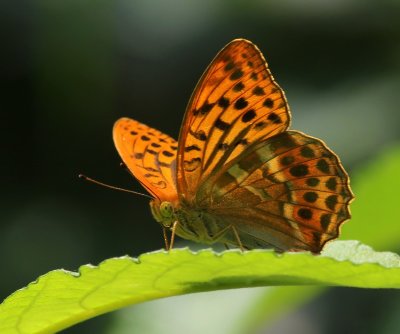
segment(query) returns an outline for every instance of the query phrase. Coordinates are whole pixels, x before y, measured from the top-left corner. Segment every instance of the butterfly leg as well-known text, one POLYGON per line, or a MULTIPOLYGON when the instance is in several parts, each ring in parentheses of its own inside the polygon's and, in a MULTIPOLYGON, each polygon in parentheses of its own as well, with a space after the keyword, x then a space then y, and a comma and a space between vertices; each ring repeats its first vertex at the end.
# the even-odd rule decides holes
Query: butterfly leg
MULTIPOLYGON (((234 235, 237 243, 242 252, 243 251, 246 249, 243 246, 236 228, 232 225, 230 225, 224 228, 215 235, 213 239, 214 239, 215 242, 218 242, 224 235, 229 229, 232 229, 234 235)), ((225 243, 225 246, 227 249, 226 245, 225 243)))
POLYGON ((172 226, 171 231, 171 235, 170 242, 168 250, 171 250, 173 247, 176 231, 177 225, 178 225, 178 221, 175 221, 172 226))
POLYGON ((229 227, 231 228, 234 234, 240 248, 243 253, 244 249, 244 248, 241 241, 238 233, 235 227, 236 226, 230 225, 229 227))
POLYGON ((163 225, 162 229, 163 227, 163 236, 165 244, 165 249, 168 250, 170 249, 169 244, 167 232, 167 230, 163 225))

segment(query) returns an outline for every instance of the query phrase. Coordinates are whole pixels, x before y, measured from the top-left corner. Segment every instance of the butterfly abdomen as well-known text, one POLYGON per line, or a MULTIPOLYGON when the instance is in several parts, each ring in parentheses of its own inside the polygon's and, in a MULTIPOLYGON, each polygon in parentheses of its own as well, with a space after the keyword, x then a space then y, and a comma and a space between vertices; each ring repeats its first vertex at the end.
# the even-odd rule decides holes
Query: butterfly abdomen
POLYGON ((205 209, 182 207, 176 210, 176 215, 178 222, 176 234, 182 238, 205 244, 212 244, 219 241, 223 236, 221 225, 221 223, 218 218, 209 213, 205 209))

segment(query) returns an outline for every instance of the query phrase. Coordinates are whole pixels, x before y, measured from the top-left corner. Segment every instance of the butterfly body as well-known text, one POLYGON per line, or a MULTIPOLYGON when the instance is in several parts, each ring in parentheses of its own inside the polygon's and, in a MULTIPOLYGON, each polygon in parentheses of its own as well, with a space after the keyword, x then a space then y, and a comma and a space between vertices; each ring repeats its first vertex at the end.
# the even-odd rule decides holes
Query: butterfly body
POLYGON ((226 233, 220 233, 227 229, 223 227, 223 223, 217 219, 217 217, 207 212, 207 209, 196 208, 188 205, 179 204, 179 206, 174 207, 172 203, 168 202, 160 202, 156 200, 152 200, 150 203, 151 211, 155 220, 159 222, 164 228, 171 230, 175 222, 178 222, 175 232, 177 235, 185 239, 206 244, 212 244, 218 241, 225 242, 226 233))
POLYGON ((245 40, 239 39, 231 42, 218 54, 203 75, 190 100, 182 125, 178 141, 148 126, 128 118, 119 119, 114 126, 113 137, 120 156, 129 169, 154 198, 150 203, 151 210, 155 219, 164 227, 182 238, 208 244, 220 242, 242 248, 273 248, 280 251, 295 250, 309 250, 317 254, 326 242, 337 237, 342 223, 350 217, 348 206, 353 197, 347 176, 337 156, 320 140, 296 131, 289 131, 290 113, 284 93, 274 80, 261 53, 255 45, 245 40))

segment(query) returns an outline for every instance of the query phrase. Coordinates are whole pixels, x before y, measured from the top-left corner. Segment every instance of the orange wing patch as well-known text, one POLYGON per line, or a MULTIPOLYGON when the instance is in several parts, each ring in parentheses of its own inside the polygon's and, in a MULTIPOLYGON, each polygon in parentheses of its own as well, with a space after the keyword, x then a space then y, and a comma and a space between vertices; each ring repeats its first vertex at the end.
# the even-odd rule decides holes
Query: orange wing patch
POLYGON ((177 143, 174 139, 163 133, 144 124, 128 118, 121 118, 115 124, 113 130, 113 139, 118 152, 123 161, 132 173, 147 190, 156 198, 162 201, 169 201, 173 203, 178 200, 176 185, 176 165, 177 143))
POLYGON ((204 181, 219 171, 222 166, 231 162, 255 143, 286 130, 289 124, 290 116, 284 93, 274 80, 261 53, 256 46, 248 41, 239 39, 233 41, 224 48, 216 57, 203 75, 194 92, 187 109, 180 133, 180 142, 185 144, 179 147, 178 164, 178 183, 179 193, 185 193, 188 200, 195 200, 196 191, 200 197, 202 192, 200 188, 204 181))

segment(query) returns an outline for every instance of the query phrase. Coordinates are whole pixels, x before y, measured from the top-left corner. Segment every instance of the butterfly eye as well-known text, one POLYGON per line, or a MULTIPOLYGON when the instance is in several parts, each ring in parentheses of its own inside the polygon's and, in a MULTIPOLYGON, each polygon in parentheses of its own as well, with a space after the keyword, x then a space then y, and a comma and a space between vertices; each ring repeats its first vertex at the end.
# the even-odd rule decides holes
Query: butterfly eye
POLYGON ((165 218, 171 218, 173 215, 173 208, 170 202, 165 201, 161 203, 160 207, 160 211, 161 215, 165 218))

